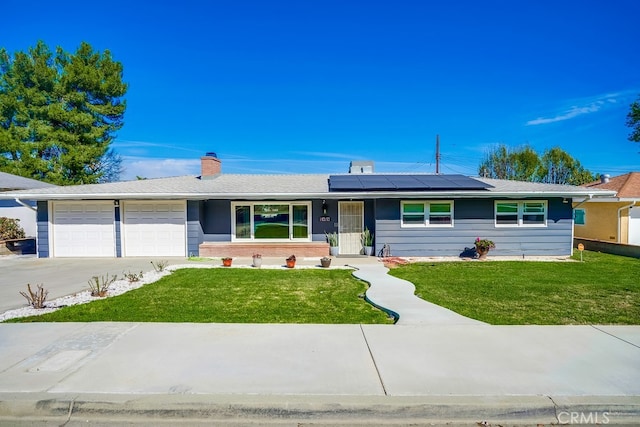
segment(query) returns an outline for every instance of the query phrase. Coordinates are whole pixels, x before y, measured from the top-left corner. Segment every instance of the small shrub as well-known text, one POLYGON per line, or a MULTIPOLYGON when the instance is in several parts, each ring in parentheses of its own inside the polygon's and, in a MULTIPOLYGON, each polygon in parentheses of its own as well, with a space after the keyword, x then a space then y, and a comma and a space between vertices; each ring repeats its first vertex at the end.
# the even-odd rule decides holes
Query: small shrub
POLYGON ((139 274, 133 273, 130 272, 130 271, 127 273, 123 273, 124 278, 128 280, 131 283, 140 281, 143 277, 143 273, 141 270, 139 274))
POLYGON ((110 277, 107 272, 106 276, 94 276, 88 281, 91 291, 91 295, 95 297, 102 297, 106 296, 108 289, 111 284, 117 280, 117 275, 110 277))
POLYGON ((46 299, 48 295, 48 291, 45 290, 42 285, 37 285, 37 291, 33 292, 29 284, 27 284, 28 294, 20 290, 20 294, 27 299, 29 305, 36 309, 40 309, 45 308, 44 304, 46 299))
POLYGON ((163 272, 167 266, 168 265, 168 261, 164 260, 160 261, 157 261, 155 264, 152 260, 151 262, 152 266, 153 266, 155 271, 158 272, 163 272))
POLYGON ((25 234, 24 230, 19 224, 19 219, 10 218, 4 217, 0 217, 0 240, 6 240, 24 238, 25 234))

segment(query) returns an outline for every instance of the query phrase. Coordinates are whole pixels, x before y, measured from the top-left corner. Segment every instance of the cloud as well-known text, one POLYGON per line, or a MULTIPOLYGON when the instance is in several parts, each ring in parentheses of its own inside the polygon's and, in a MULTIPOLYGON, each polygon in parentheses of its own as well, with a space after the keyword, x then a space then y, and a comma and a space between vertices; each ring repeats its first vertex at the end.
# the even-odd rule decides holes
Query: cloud
POLYGON ((121 180, 135 180, 138 176, 146 178, 155 178, 171 176, 194 175, 199 175, 200 171, 200 159, 176 159, 168 158, 162 159, 129 157, 123 156, 123 166, 125 170, 121 177, 121 180))
POLYGON ((632 94, 636 93, 636 90, 627 90, 622 92, 612 93, 585 98, 575 101, 575 104, 551 117, 540 117, 526 122, 526 126, 532 126, 553 123, 568 120, 585 115, 595 113, 601 110, 618 104, 629 99, 632 94))
POLYGON ((603 101, 586 106, 582 107, 574 106, 569 109, 561 114, 554 117, 548 118, 544 118, 540 117, 536 119, 528 121, 526 124, 529 125, 536 125, 552 123, 571 119, 577 117, 581 115, 592 113, 599 111, 604 103, 603 101))

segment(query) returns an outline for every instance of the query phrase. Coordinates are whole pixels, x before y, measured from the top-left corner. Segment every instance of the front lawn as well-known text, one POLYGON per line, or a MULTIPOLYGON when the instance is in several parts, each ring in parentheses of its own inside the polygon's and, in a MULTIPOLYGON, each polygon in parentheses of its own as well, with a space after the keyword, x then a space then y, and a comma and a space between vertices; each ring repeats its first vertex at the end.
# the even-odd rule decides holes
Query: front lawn
POLYGON ((157 281, 119 296, 95 301, 88 304, 67 307, 46 315, 12 320, 16 322, 85 322, 100 321, 258 323, 391 324, 394 320, 358 297, 367 290, 367 284, 354 278, 349 270, 305 270, 229 269, 215 268, 211 269, 181 269, 157 281))
MULTIPOLYGON (((427 300, 469 317, 493 324, 640 324, 640 259, 584 251, 584 262, 531 262, 511 261, 419 263, 399 267, 391 270, 390 274, 416 284, 416 294, 427 300)), ((579 261, 579 253, 573 258, 579 261)))

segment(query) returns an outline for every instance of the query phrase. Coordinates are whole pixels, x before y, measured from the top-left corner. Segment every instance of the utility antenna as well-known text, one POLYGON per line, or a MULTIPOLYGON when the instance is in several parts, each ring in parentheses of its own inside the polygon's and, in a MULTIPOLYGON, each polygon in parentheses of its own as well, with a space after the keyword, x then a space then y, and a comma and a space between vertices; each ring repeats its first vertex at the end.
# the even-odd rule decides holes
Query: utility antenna
POLYGON ((436 169, 435 173, 438 174, 440 173, 440 157, 441 159, 440 150, 440 145, 439 134, 437 134, 436 137, 436 153, 435 157, 436 163, 436 169))

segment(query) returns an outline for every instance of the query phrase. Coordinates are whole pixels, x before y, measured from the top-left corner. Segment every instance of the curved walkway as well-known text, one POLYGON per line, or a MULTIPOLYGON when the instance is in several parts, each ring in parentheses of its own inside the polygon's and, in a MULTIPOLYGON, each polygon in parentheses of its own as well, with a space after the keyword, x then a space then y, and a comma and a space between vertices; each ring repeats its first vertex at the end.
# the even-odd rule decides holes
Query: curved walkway
POLYGON ((397 324, 402 325, 482 325, 486 323, 460 315, 450 310, 419 298, 414 294, 415 286, 410 282, 388 275, 389 269, 380 264, 359 264, 355 262, 350 265, 358 270, 353 272, 354 276, 369 283, 370 287, 366 293, 367 300, 376 306, 392 314, 398 319, 397 324))

